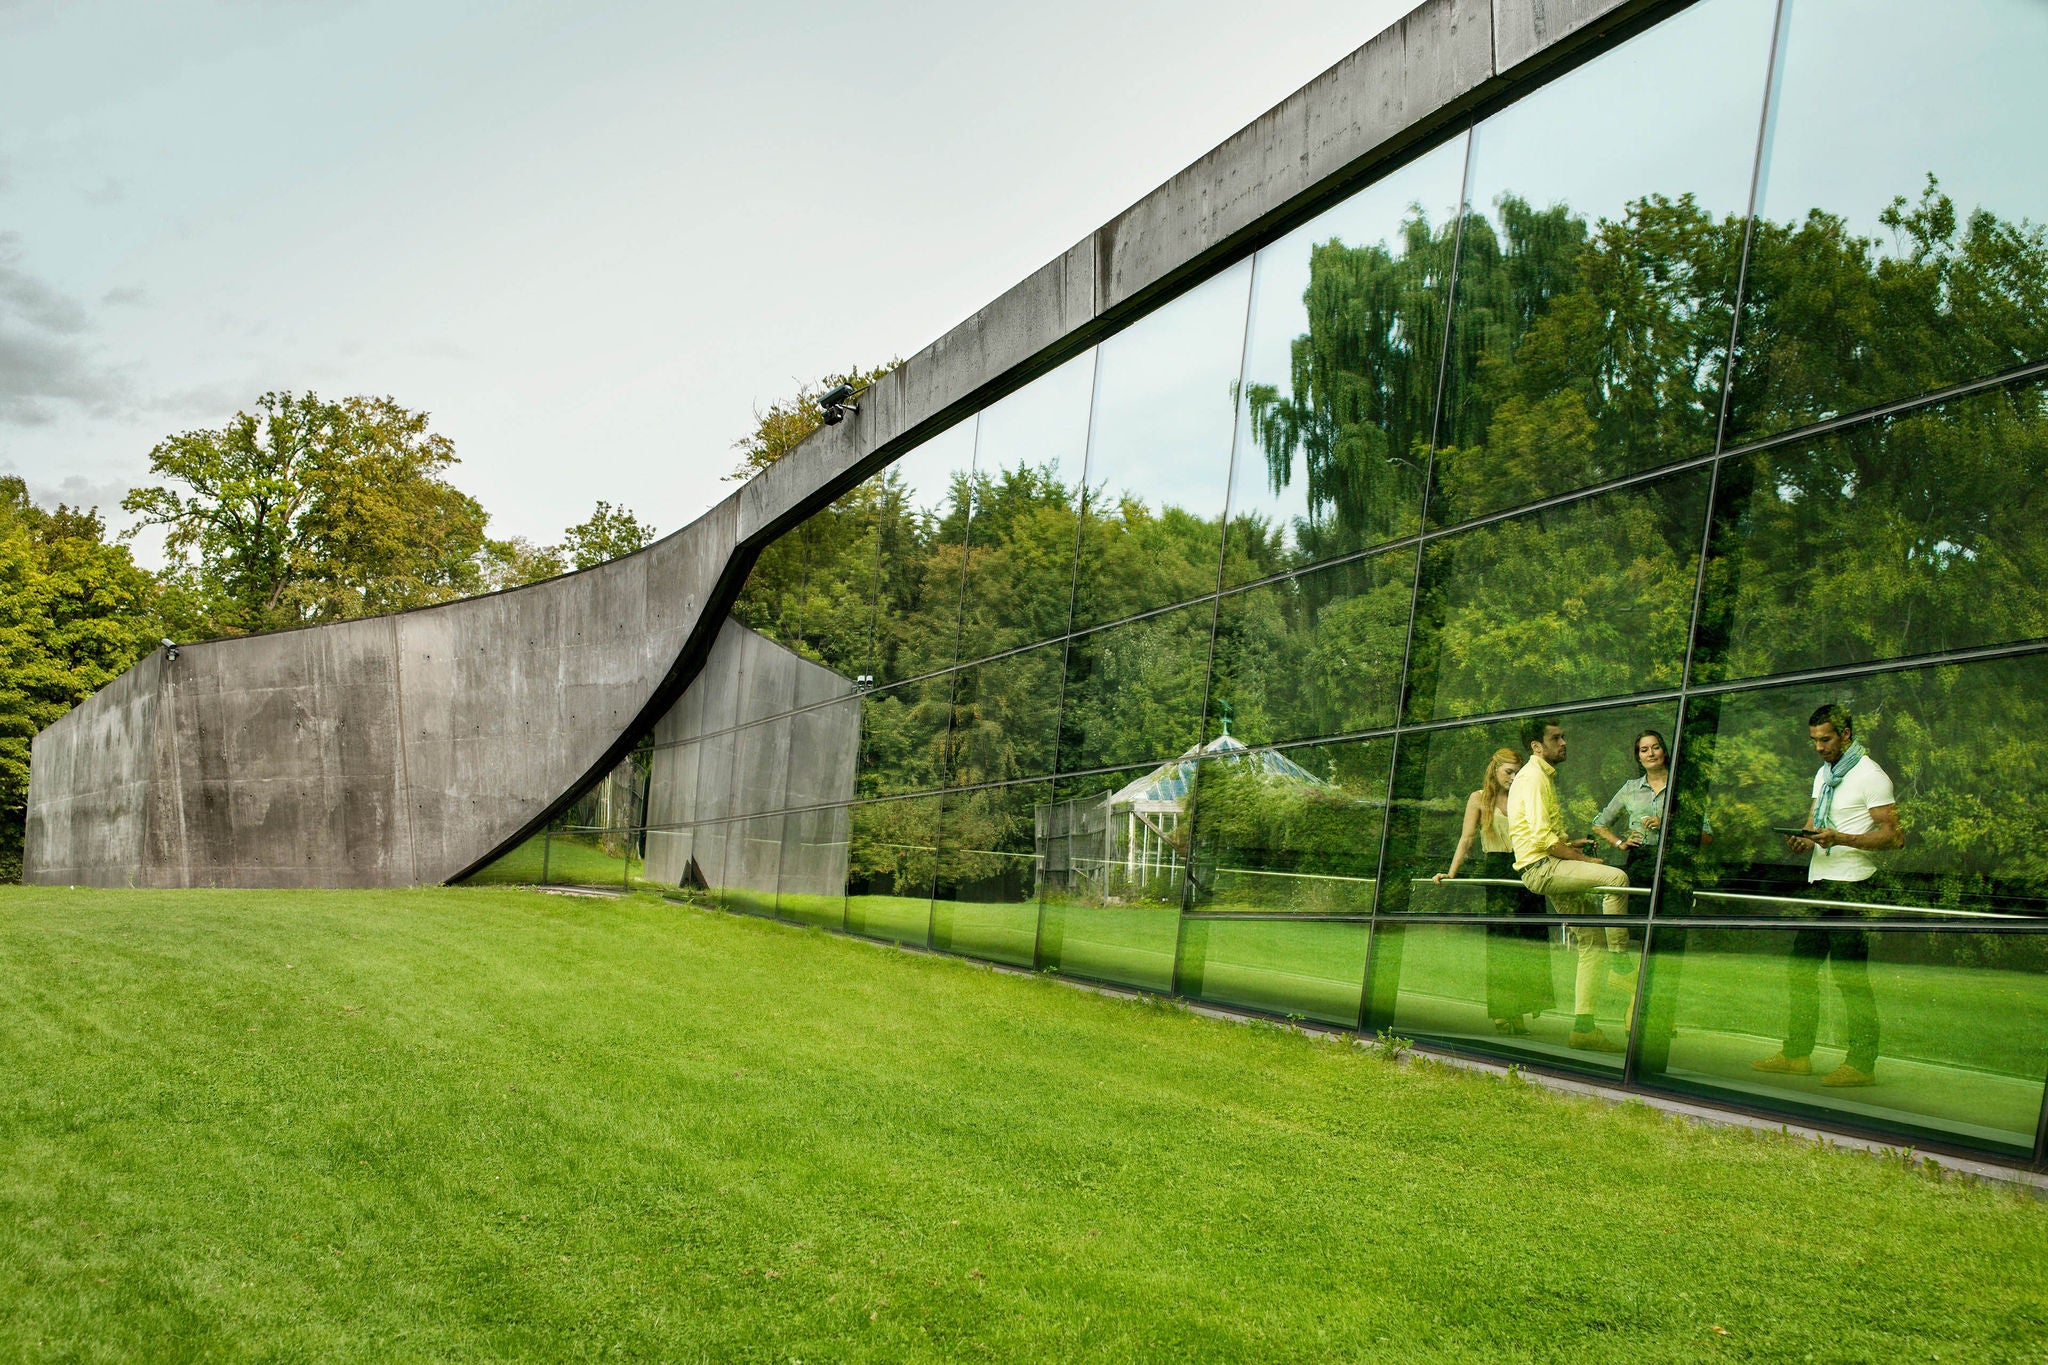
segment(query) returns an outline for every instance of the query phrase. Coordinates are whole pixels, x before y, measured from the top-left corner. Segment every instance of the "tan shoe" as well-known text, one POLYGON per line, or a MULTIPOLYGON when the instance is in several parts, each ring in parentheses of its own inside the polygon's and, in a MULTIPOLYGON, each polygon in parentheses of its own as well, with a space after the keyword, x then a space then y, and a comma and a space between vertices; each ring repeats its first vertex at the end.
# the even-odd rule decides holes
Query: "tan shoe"
POLYGON ((1758 1071, 1796 1075, 1811 1075, 1811 1063, 1809 1058, 1791 1059, 1781 1052, 1768 1057, 1755 1060, 1750 1064, 1758 1071))
POLYGON ((1571 1033, 1568 1038, 1568 1046, 1573 1049, 1612 1054, 1618 1054, 1626 1051, 1623 1046, 1612 1041, 1597 1028, 1589 1031, 1571 1033))
POLYGON ((1868 1086, 1877 1083, 1873 1073, 1863 1071, 1845 1063, 1820 1078, 1820 1085, 1831 1087, 1849 1087, 1868 1086))

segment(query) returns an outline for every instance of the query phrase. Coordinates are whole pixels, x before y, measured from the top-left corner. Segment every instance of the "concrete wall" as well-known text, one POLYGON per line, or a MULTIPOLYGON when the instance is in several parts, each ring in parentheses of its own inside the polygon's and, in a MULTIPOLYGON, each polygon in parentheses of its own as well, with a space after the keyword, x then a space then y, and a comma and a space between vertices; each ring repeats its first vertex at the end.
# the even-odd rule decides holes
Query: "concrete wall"
MULTIPOLYGON (((704 881, 714 888, 774 896, 788 875, 798 894, 835 894, 845 886, 845 838, 838 838, 836 864, 828 841, 816 836, 832 828, 834 811, 783 815, 789 808, 844 804, 853 798, 859 742, 859 691, 851 681, 727 619, 695 680, 653 728, 655 748, 648 789, 646 877, 680 885, 693 858, 704 881), (794 834, 801 846, 793 852, 787 845, 794 834)), ((846 823, 844 809, 835 812, 840 828, 846 823)))
MULTIPOLYGON (((1014 389, 1499 102, 1664 9, 1641 0, 1430 0, 905 363, 863 397, 858 415, 820 432, 696 522, 634 557, 525 589, 393 617, 185 648, 175 664, 153 657, 35 740, 25 872, 28 881, 174 885, 390 885, 447 880, 524 836, 609 765, 673 700, 711 646, 749 559, 766 541, 929 434, 1014 389)), ((699 842, 699 864, 759 871, 761 842, 724 828, 699 842)), ((746 749, 729 730, 713 762, 773 765, 772 736, 746 749)), ((760 789, 749 781, 702 798, 745 802, 760 789)))

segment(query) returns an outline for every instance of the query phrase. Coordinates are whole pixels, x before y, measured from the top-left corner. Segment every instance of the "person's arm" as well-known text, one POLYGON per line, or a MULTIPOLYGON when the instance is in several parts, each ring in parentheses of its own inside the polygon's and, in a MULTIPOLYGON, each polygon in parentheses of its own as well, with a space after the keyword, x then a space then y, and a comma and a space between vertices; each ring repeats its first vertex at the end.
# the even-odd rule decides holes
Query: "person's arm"
POLYGON ((1819 830, 1809 844, 1827 848, 1844 846, 1867 851, 1893 850, 1903 846, 1905 838, 1895 804, 1870 807, 1868 812, 1875 828, 1860 834, 1850 834, 1835 830, 1819 830))
POLYGON ((1474 792, 1468 799, 1461 835, 1448 871, 1434 875, 1433 880, 1439 883, 1448 878, 1456 878, 1465 860, 1479 823, 1484 805, 1483 792, 1474 792))
MULTIPOLYGON (((1797 836, 1786 836, 1787 844, 1791 851, 1798 853, 1810 852, 1819 845, 1813 840, 1797 836)), ((1808 814, 1804 822, 1804 828, 1812 829, 1815 815, 1817 811, 1817 800, 1810 802, 1808 814)))
POLYGON ((1555 842, 1546 850, 1549 855, 1560 860, 1598 862, 1583 846, 1591 844, 1594 840, 1588 838, 1577 840, 1567 840, 1555 842))
POLYGON ((1616 820, 1625 813, 1624 789, 1617 791, 1615 795, 1597 816, 1593 825, 1593 834, 1613 848, 1624 849, 1629 846, 1628 842, 1613 833, 1613 826, 1616 820))

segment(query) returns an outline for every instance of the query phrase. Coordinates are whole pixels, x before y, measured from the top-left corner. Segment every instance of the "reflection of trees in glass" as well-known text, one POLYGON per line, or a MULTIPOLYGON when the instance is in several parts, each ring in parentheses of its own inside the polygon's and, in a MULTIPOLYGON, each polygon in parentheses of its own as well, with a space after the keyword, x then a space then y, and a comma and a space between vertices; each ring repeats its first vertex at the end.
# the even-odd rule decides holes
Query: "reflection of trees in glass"
POLYGON ((1228 704, 1236 735, 1256 744, 1377 729, 1393 724, 1413 589, 1413 555, 1403 552, 1317 571, 1224 598, 1218 618, 1212 714, 1228 704))
POLYGON ((1801 224, 1759 223, 1751 251, 1740 352, 1730 414, 1730 439, 1757 436, 2007 369, 2048 356, 2048 232, 2026 221, 2007 221, 1982 208, 1962 216, 1931 174, 1916 200, 1898 196, 1879 216, 1893 240, 1857 237, 1837 215, 1815 208, 1801 224))
POLYGON ((1455 249, 1455 227, 1433 230, 1419 210, 1404 224, 1400 254, 1379 243, 1351 247, 1336 239, 1310 248, 1310 283, 1303 297, 1310 329, 1290 345, 1290 393, 1283 397, 1275 384, 1251 384, 1246 389, 1246 407, 1275 494, 1291 485, 1298 450, 1309 516, 1294 529, 1304 557, 1311 560, 1400 534, 1413 527, 1428 448, 1451 259, 1455 249))
POLYGON ((930 895, 936 859, 933 828, 938 810, 933 798, 881 802, 854 806, 851 814, 849 852, 849 893, 855 895, 887 895, 922 897, 930 895))
POLYGON ((1195 742, 1208 672, 1211 610, 1202 605, 1112 627, 1075 640, 1070 648, 1061 729, 1060 766, 1071 771, 1162 761, 1179 755, 1195 742))
MULTIPOLYGON (((1442 525, 1713 449, 1744 233, 1740 216, 1716 217, 1688 197, 1637 199, 1616 219, 1589 221, 1562 204, 1539 210, 1513 195, 1465 219, 1431 519, 1442 525)), ((1761 434, 2048 357, 2048 239, 2039 227, 1978 211, 1963 219, 1932 178, 1917 201, 1898 198, 1881 216, 1895 240, 1857 237, 1840 217, 1817 209, 1802 223, 1759 223, 1751 249, 1730 435, 1761 434)), ((1298 530, 1305 560, 1323 556, 1335 534, 1385 536, 1399 523, 1409 470, 1426 444, 1435 386, 1436 290, 1451 232, 1410 219, 1400 257, 1381 244, 1317 246, 1312 253, 1306 332, 1294 342, 1291 396, 1264 385, 1247 392, 1255 432, 1276 489, 1287 484, 1295 451, 1302 451, 1309 519, 1298 530)))
POLYGON ((1705 471, 1695 472, 1469 530, 1432 543, 1425 552, 1425 585, 1411 666, 1411 710, 1414 720, 1493 712, 1677 686, 1683 667, 1704 514, 1705 471))
POLYGON ((1310 913, 1361 913, 1371 908, 1370 882, 1377 874, 1382 813, 1385 805, 1386 748, 1373 744, 1287 756, 1302 761, 1306 778, 1250 754, 1203 762, 1191 793, 1182 829, 1194 829, 1197 891, 1206 908, 1265 908, 1310 913), (1230 875, 1244 870, 1288 874, 1267 879, 1230 875))
POLYGON ((1721 474, 1702 625, 1700 675, 1708 679, 1738 678, 2048 636, 2048 472, 2048 400, 2032 385, 1993 392, 1729 464, 1721 474))

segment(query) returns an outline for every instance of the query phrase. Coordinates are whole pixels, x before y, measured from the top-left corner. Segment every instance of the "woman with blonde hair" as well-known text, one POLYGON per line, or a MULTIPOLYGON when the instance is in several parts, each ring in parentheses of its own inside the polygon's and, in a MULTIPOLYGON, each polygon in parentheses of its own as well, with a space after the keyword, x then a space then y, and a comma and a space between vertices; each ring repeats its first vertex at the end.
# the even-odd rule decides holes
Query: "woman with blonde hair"
MULTIPOLYGON (((1498 748, 1489 759, 1481 786, 1468 796, 1460 838, 1448 870, 1432 878, 1438 883, 1458 877, 1477 838, 1481 850, 1473 871, 1485 881, 1485 915, 1495 919, 1547 916, 1543 898, 1527 891, 1516 874, 1506 811, 1507 791, 1520 767, 1522 757, 1510 748, 1498 748)), ((1486 927, 1487 1008, 1496 1031, 1506 1034, 1527 1034, 1527 1016, 1549 1010, 1556 1004, 1549 963, 1549 925, 1494 923, 1486 927)))

